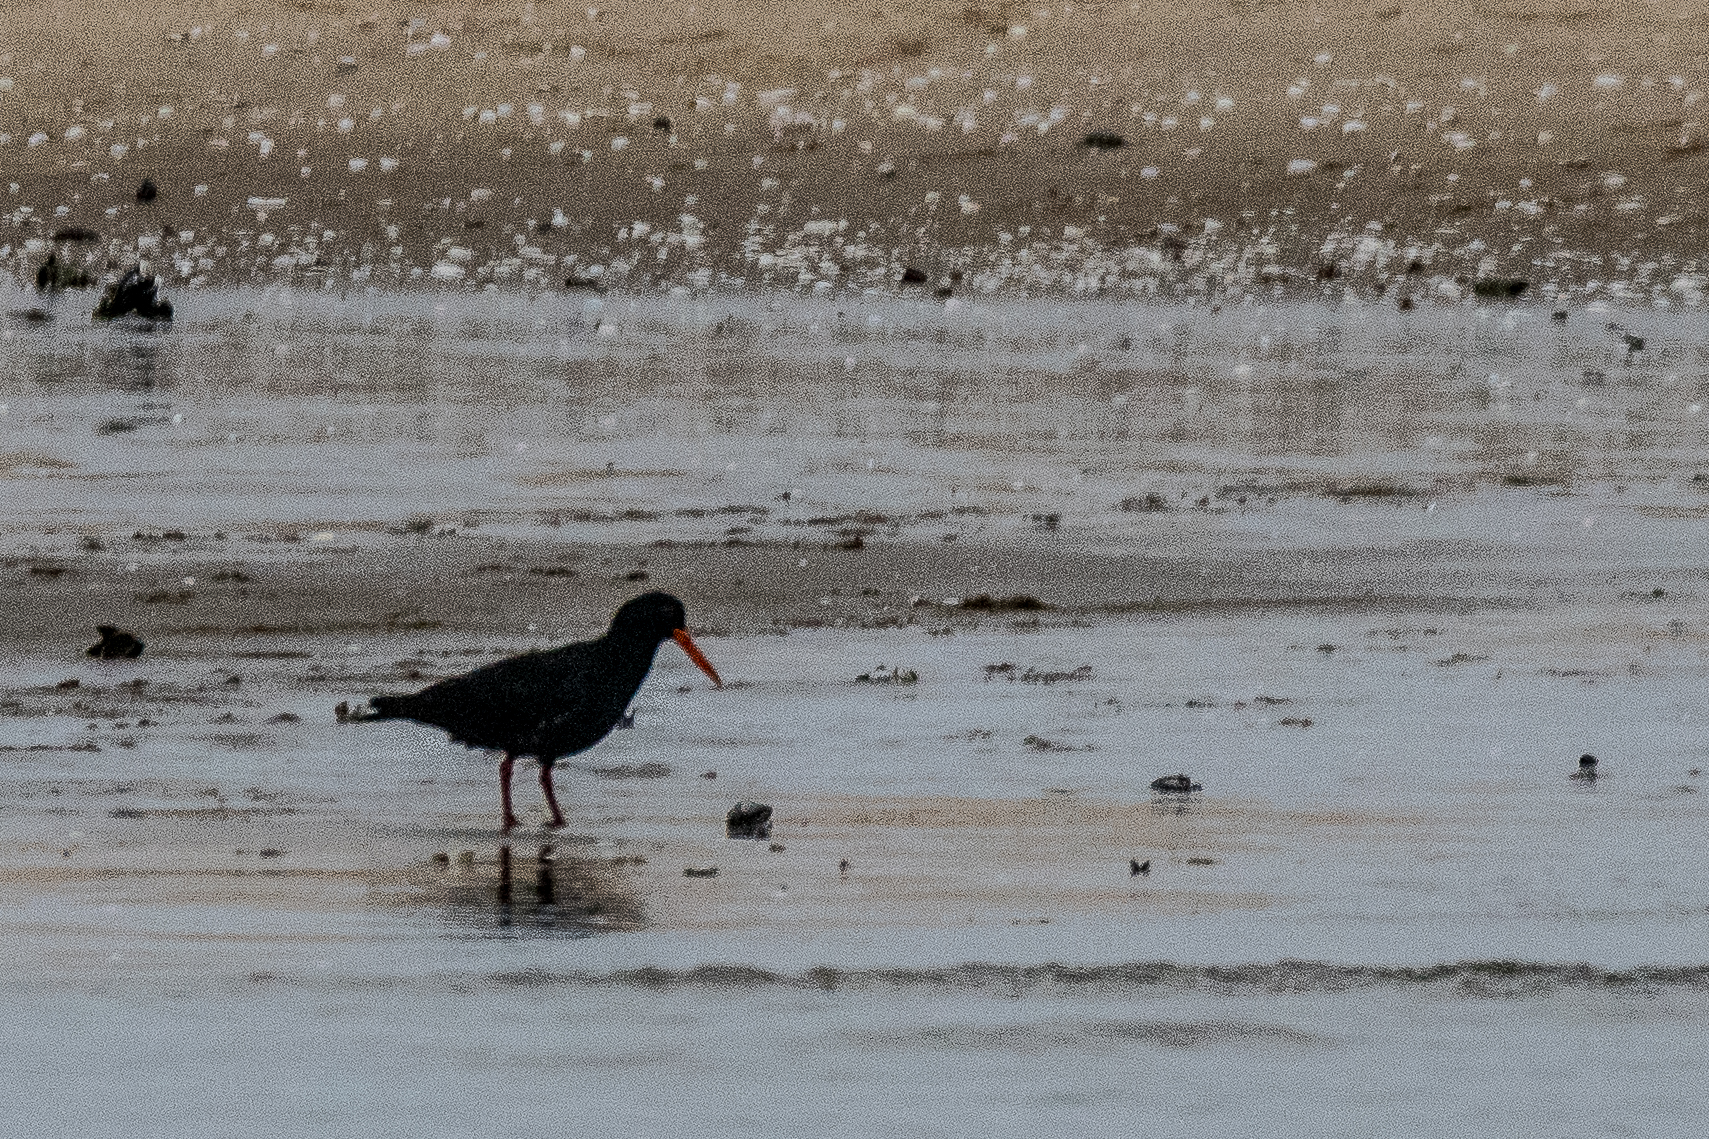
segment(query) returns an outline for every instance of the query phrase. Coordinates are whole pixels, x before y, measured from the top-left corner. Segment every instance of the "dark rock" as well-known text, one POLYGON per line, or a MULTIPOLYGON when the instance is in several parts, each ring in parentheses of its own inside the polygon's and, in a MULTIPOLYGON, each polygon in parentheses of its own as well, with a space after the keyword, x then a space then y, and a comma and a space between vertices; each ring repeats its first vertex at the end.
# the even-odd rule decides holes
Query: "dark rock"
POLYGON ((137 201, 144 204, 152 203, 158 197, 158 189, 152 179, 145 178, 136 190, 135 195, 137 201))
POLYGON ((141 655, 145 646, 143 641, 132 634, 107 625, 99 625, 96 630, 101 640, 86 650, 86 655, 102 660, 133 659, 141 655))
POLYGON ((1148 876, 1151 869, 1151 861, 1148 859, 1142 862, 1138 860, 1130 859, 1130 876, 1148 876))
POLYGON ((1031 595, 1015 595, 1007 597, 997 597, 987 594, 977 594, 964 598, 960 603, 960 609, 993 612, 1002 611, 1039 611, 1051 609, 1050 605, 1031 595))
POLYGON ((653 119, 652 123, 653 129, 663 132, 669 132, 672 127, 672 123, 669 117, 663 116, 658 116, 653 119))
POLYGON ((1572 773, 1571 778, 1586 781, 1594 781, 1598 778, 1597 760, 1595 756, 1590 754, 1584 754, 1579 758, 1577 770, 1572 773))
POLYGON ((772 807, 762 803, 743 801, 732 807, 727 815, 727 836, 731 838, 770 839, 772 807))
POLYGON ((902 285, 924 285, 928 280, 928 276, 925 270, 911 266, 904 268, 901 278, 902 285))
POLYGON ((52 240, 56 242, 73 243, 92 243, 99 240, 99 234, 92 230, 82 227, 73 226, 59 229, 52 236, 52 240))
POLYGON ((1086 134, 1083 140, 1083 146, 1093 149, 1105 150, 1118 149, 1126 146, 1125 136, 1111 131, 1094 131, 1086 134))
POLYGON ((1551 320, 1555 323, 1566 324, 1569 317, 1567 310, 1557 310, 1551 313, 1551 320))
POLYGON ((1189 775, 1183 773, 1172 775, 1168 775, 1154 779, 1150 785, 1152 790, 1162 793, 1171 794, 1186 794, 1202 790, 1201 784, 1193 781, 1189 775))
POLYGON ((1530 282, 1522 278, 1486 278, 1474 281, 1472 289, 1474 296, 1486 299, 1517 299, 1530 289, 1530 282))
POLYGON ((158 296, 158 282, 152 275, 144 276, 139 267, 131 267, 104 294, 94 312, 95 320, 110 321, 133 314, 145 320, 156 321, 171 321, 173 317, 173 305, 158 296))

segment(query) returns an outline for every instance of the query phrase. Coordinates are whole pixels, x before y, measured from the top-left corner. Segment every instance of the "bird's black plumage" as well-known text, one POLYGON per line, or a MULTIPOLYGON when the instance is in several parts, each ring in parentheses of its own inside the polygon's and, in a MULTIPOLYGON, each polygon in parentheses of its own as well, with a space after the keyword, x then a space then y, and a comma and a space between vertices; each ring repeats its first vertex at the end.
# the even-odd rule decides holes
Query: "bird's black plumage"
POLYGON ((674 596, 654 591, 630 600, 617 611, 607 632, 599 638, 510 658, 434 684, 414 694, 376 697, 369 702, 374 712, 363 719, 407 719, 439 727, 465 746, 502 751, 506 757, 501 767, 507 827, 513 825, 508 788, 510 767, 516 757, 532 757, 541 761, 542 785, 558 825, 563 821, 551 785, 551 764, 593 746, 618 724, 649 671, 659 644, 673 638, 717 684, 718 676, 687 635, 684 604, 674 596))

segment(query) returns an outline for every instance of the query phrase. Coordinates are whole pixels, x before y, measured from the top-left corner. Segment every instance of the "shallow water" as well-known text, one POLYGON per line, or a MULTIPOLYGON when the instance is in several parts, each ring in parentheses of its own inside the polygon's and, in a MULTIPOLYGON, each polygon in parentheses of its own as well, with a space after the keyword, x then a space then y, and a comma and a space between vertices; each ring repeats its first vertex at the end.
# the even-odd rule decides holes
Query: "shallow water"
POLYGON ((15 1101, 43 1134, 413 1133, 1017 1133, 1098 1127, 1179 1134, 1691 1134, 1702 1115, 1709 917, 1699 712, 1709 653, 1701 606, 1705 515, 1697 315, 1457 308, 1421 311, 988 305, 692 299, 644 302, 204 293, 169 332, 12 324, 0 346, 0 525, 23 611, 77 624, 128 604, 152 643, 143 660, 103 666, 38 637, 0 664, 0 920, 15 1101), (723 627, 703 642, 731 685, 715 693, 670 649, 636 703, 637 725, 560 767, 569 832, 547 836, 530 778, 516 780, 526 827, 506 845, 496 835, 492 764, 413 724, 333 724, 332 703, 417 684, 550 637, 584 635, 583 606, 547 616, 499 591, 499 615, 268 633, 256 618, 274 586, 336 566, 456 596, 504 543, 541 540, 578 551, 569 593, 621 589, 637 551, 653 558, 653 581, 696 595, 695 559, 731 558, 754 585, 705 603, 723 627), (722 812, 744 797, 775 804, 780 851, 721 837, 722 812), (977 589, 1036 591, 1053 609, 981 613, 953 603, 977 589), (248 567, 256 597, 217 609, 211 567, 248 567), (1153 795, 1150 779, 1181 770, 1205 784, 1188 802, 1153 795), (1628 361, 1608 322, 1644 331, 1648 354, 1628 361), (910 684, 857 683, 881 664, 914 670, 910 684), (1583 752, 1603 761, 1593 785, 1566 778, 1583 752), (185 576, 185 599, 135 601, 185 576))

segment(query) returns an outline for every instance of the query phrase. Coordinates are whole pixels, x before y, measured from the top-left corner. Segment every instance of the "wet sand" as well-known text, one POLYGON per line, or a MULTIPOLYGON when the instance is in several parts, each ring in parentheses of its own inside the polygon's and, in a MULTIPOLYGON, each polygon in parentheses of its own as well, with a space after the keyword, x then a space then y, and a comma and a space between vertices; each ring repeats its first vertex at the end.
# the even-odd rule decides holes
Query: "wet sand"
POLYGON ((316 1125, 411 1131, 870 1133, 872 1120, 1018 1135, 1072 1119, 1193 1134, 1315 1133, 1326 1087, 1340 1088, 1348 1133, 1448 1134, 1474 1116, 1517 1133, 1698 1119, 1705 887, 1700 697, 1709 668, 1702 614, 1705 443, 1694 315, 1614 307, 1572 313, 1325 306, 965 305, 886 300, 470 298, 207 290, 170 332, 19 320, 0 327, 0 577, 13 604, 0 680, 0 926, 23 1111, 82 1133, 281 1134, 316 1125), (717 692, 669 645, 635 705, 636 724, 559 768, 569 827, 551 834, 528 772, 516 781, 522 828, 499 836, 495 762, 416 724, 336 722, 333 707, 595 632, 625 595, 671 588, 728 685, 717 692), (767 842, 725 839, 723 816, 740 799, 777 809, 767 842), (148 642, 140 659, 103 662, 82 655, 109 621, 148 642), (1151 780, 1184 771, 1204 785, 1186 801, 1151 793, 1151 780), (1568 778, 1584 752, 1602 759, 1595 783, 1568 778), (1609 323, 1651 338, 1630 353, 1609 323))

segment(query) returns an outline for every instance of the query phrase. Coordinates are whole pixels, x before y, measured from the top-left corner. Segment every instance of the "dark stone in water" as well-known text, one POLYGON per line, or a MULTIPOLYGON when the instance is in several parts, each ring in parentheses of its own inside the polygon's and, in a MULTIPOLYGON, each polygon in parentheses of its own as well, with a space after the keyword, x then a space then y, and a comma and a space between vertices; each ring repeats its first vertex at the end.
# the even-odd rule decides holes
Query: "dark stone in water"
POLYGON ((770 839, 773 807, 761 803, 742 801, 731 808, 727 815, 727 835, 731 838, 770 839))
POLYGON ((1487 278, 1474 281, 1473 292, 1476 297, 1488 299, 1516 299, 1523 295, 1530 288, 1530 281, 1520 278, 1487 278))
POLYGON ((1189 775, 1183 773, 1156 778, 1150 785, 1151 789, 1158 792, 1172 794, 1186 794, 1202 790, 1201 784, 1193 781, 1189 775))
POLYGON ((141 655, 145 646, 143 641, 132 634, 107 625, 101 625, 96 628, 101 640, 86 650, 86 655, 102 660, 133 659, 141 655))
POLYGON ((152 179, 145 178, 135 191, 136 201, 146 204, 151 203, 158 197, 158 189, 152 179))
POLYGON ((173 317, 173 305, 158 296, 158 282, 152 275, 144 276, 138 267, 131 267, 103 295, 93 314, 96 320, 110 321, 132 314, 149 321, 171 321, 173 317))

